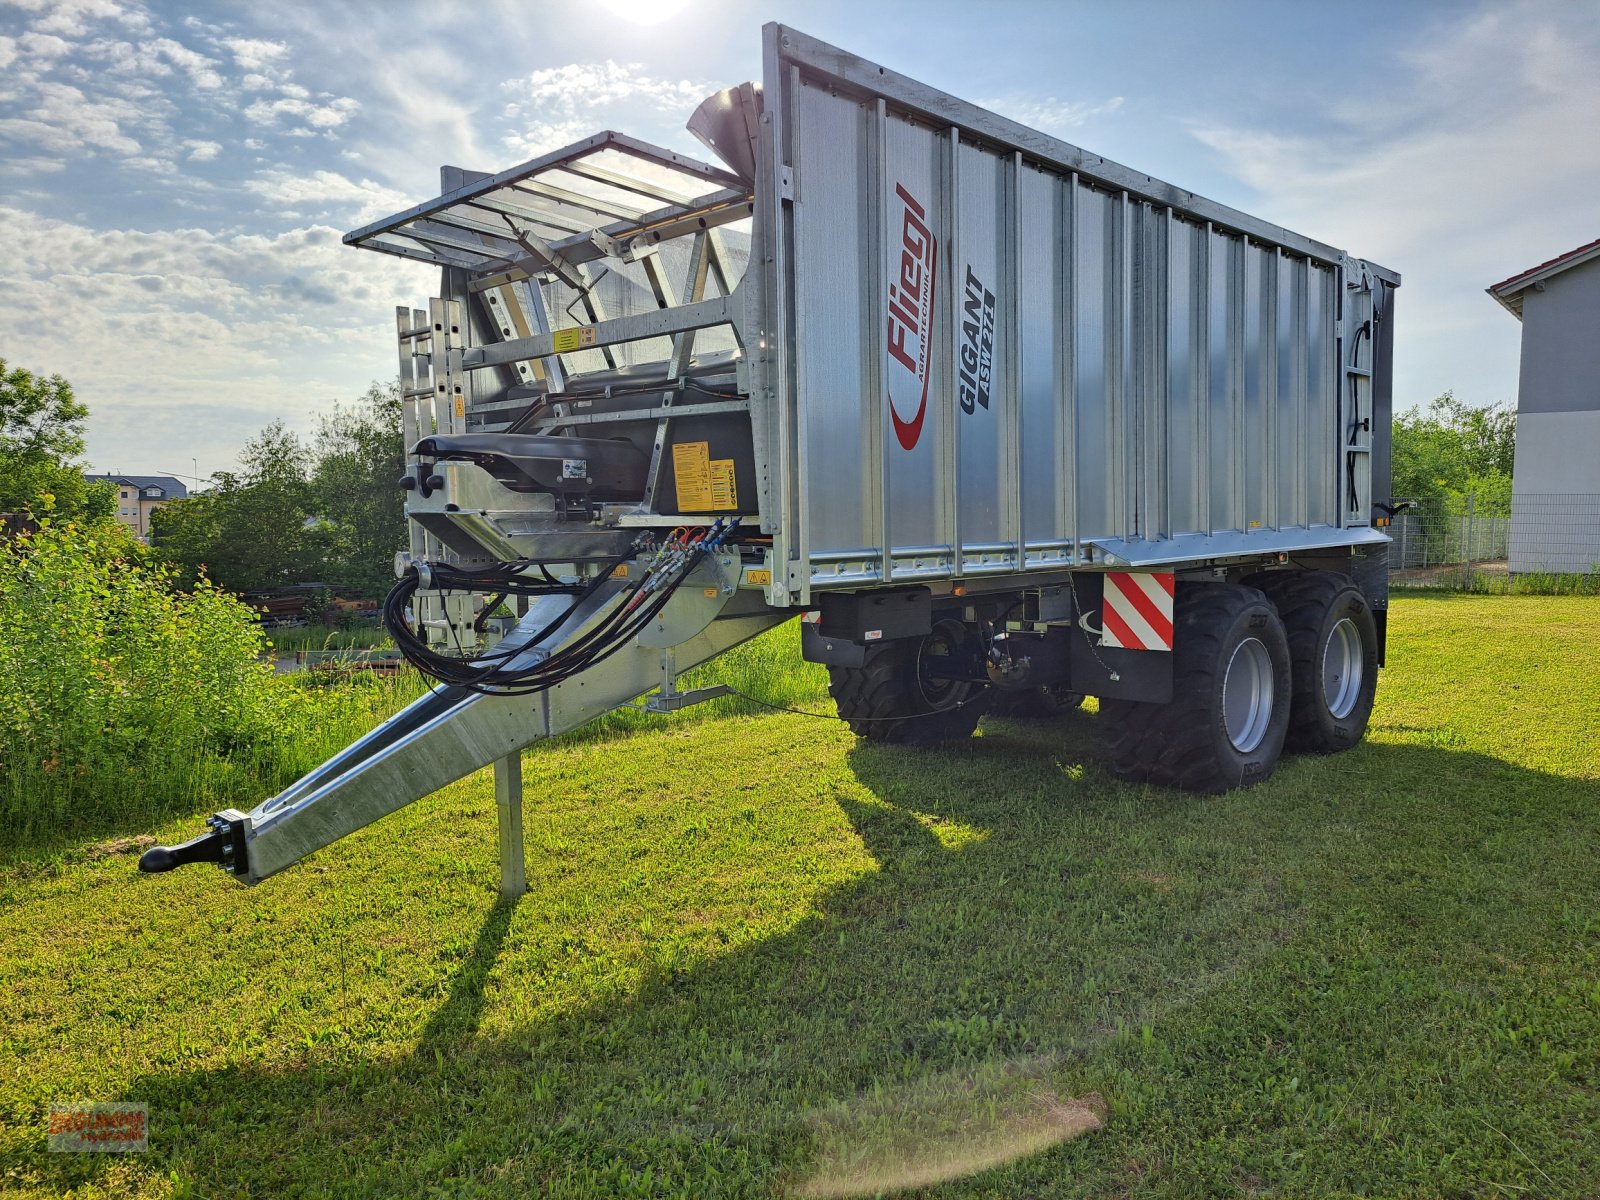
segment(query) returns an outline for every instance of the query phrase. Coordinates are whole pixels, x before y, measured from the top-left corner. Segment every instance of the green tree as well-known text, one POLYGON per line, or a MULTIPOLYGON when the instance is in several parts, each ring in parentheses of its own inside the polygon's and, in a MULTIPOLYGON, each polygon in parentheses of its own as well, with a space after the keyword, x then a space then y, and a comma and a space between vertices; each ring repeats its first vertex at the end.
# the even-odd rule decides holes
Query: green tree
POLYGON ((1467 496, 1474 496, 1474 511, 1481 516, 1509 516, 1512 473, 1515 449, 1515 410, 1500 406, 1477 408, 1462 403, 1447 391, 1422 411, 1400 414, 1393 422, 1392 495, 1417 500, 1424 513, 1440 516, 1464 511, 1467 496))
POLYGON ((321 420, 314 442, 315 462, 310 483, 318 511, 331 527, 334 546, 327 581, 371 597, 382 596, 393 583, 393 560, 406 538, 403 494, 397 484, 404 471, 399 384, 373 385, 352 405, 338 405, 321 420))
POLYGON ((210 491, 158 508, 152 519, 152 541, 163 558, 179 567, 183 578, 190 581, 204 574, 224 587, 244 593, 320 579, 328 561, 334 534, 316 512, 306 447, 281 421, 271 424, 244 446, 240 473, 217 473, 210 491))
POLYGON ((43 377, 0 359, 0 511, 22 511, 64 519, 95 520, 112 516, 116 505, 116 489, 108 484, 89 484, 78 461, 85 450, 83 432, 89 408, 75 397, 69 382, 59 375, 43 377))

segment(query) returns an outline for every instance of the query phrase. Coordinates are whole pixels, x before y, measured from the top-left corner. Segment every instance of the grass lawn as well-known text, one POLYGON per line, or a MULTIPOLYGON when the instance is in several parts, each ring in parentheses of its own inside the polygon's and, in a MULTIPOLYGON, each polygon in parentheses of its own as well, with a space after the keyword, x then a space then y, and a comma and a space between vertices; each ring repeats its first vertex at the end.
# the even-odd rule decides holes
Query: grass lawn
MULTIPOLYGON (((1391 617, 1390 659, 1368 743, 1342 757, 1288 760, 1264 787, 1208 799, 1117 784, 1098 766, 1092 711, 1042 725, 988 719, 972 743, 943 753, 864 747, 836 723, 722 706, 661 721, 633 715, 526 755, 529 894, 515 905, 497 903, 492 785, 486 774, 458 784, 251 890, 208 868, 140 878, 132 857, 81 847, 0 872, 0 1189, 47 1196, 504 1196, 853 1194, 911 1184, 943 1196, 1439 1195, 1594 1196, 1600 1185, 1600 598, 1401 596, 1391 617), (148 1101, 152 1150, 140 1156, 46 1154, 43 1115, 52 1100, 148 1101)), ((736 662, 742 686, 823 709, 821 669, 785 665, 792 627, 736 662)), ((193 816, 157 832, 167 841, 199 830, 193 816)))

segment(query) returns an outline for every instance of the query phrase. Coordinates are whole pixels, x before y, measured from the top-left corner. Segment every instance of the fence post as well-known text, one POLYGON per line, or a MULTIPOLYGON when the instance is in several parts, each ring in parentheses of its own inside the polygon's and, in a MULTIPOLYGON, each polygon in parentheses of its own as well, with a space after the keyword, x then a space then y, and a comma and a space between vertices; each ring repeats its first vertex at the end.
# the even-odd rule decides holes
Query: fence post
POLYGON ((1475 519, 1475 492, 1467 495, 1467 543, 1466 550, 1468 562, 1477 562, 1474 552, 1476 526, 1475 519))

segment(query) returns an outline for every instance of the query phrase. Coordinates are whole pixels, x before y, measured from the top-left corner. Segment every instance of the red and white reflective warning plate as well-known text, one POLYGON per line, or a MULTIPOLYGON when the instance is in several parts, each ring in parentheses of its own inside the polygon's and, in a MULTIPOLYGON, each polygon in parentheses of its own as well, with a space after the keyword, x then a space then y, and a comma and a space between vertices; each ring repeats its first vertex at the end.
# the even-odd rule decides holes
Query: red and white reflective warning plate
POLYGON ((1142 650, 1172 651, 1173 646, 1173 608, 1175 584, 1175 573, 1135 572, 1109 572, 1104 577, 1102 614, 1103 646, 1142 650))

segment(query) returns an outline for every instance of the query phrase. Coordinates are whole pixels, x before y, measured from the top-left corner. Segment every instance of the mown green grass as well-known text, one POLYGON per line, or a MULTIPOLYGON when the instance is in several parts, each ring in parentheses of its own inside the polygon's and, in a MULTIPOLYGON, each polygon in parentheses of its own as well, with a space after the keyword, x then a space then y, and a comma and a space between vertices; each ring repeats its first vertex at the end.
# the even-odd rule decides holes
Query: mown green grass
MULTIPOLYGON (((1217 798, 1116 785, 1097 764, 1092 711, 1037 725, 988 720, 971 744, 940 753, 861 747, 836 723, 742 710, 736 700, 665 722, 631 713, 526 755, 529 895, 497 903, 492 791, 487 776, 466 780, 249 891, 206 869, 142 879, 128 857, 77 850, 0 874, 0 1180, 22 1195, 822 1195, 975 1170, 925 1192, 941 1196, 1595 1195, 1600 1167, 1600 601, 1432 596, 1400 599, 1391 617, 1391 659, 1369 743, 1333 760, 1289 760, 1265 786, 1217 798), (136 1159, 45 1154, 45 1106, 68 1098, 149 1102, 153 1149, 136 1159)), ((794 633, 781 629, 731 664, 742 691, 825 708, 819 671, 787 664, 794 633)), ((195 832, 193 817, 158 831, 166 840, 195 832)))

